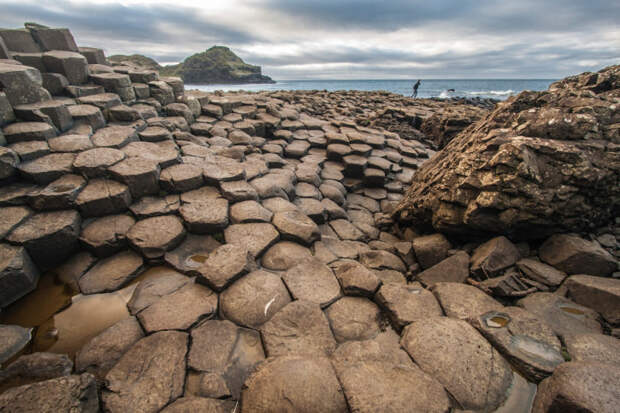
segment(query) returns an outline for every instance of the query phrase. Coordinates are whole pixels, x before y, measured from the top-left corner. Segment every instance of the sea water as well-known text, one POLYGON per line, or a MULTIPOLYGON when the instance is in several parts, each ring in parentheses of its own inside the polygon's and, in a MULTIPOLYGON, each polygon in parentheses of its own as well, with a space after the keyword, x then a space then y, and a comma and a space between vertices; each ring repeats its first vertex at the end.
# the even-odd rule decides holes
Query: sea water
MULTIPOLYGON (((453 97, 476 98, 490 98, 503 100, 524 90, 538 91, 547 89, 555 79, 422 79, 418 92, 418 98, 449 98, 453 97)), ((255 92, 260 91, 291 90, 325 90, 329 91, 350 90, 375 91, 382 90, 411 97, 413 85, 417 79, 405 80, 398 80, 288 80, 278 81, 274 84, 254 84, 232 85, 227 84, 209 85, 185 85, 187 89, 197 89, 210 92, 218 90, 227 91, 235 91, 242 90, 255 92)))

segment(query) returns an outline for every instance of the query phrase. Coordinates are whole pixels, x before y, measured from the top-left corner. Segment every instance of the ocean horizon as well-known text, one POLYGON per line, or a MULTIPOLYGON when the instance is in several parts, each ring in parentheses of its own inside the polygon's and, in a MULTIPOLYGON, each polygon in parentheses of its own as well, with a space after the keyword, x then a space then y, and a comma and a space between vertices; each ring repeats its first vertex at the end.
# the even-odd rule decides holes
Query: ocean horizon
MULTIPOLYGON (((452 98, 456 97, 471 98, 489 98, 503 100, 524 90, 531 90, 536 91, 545 90, 557 79, 422 79, 417 98, 452 98)), ((402 79, 379 79, 341 80, 335 79, 333 80, 283 80, 268 84, 217 84, 201 85, 187 84, 186 89, 196 89, 210 92, 219 91, 247 91, 252 92, 286 90, 321 90, 334 91, 351 90, 374 91, 382 90, 407 96, 412 96, 412 87, 416 80, 402 79)))

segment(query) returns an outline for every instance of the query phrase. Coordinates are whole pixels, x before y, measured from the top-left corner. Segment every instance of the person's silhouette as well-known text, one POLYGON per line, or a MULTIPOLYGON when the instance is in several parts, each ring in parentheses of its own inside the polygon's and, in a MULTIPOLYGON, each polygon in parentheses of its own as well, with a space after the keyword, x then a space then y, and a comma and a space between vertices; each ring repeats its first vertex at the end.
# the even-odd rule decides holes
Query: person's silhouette
POLYGON ((421 80, 418 80, 413 86, 413 92, 412 96, 413 98, 417 98, 418 89, 421 83, 421 80))

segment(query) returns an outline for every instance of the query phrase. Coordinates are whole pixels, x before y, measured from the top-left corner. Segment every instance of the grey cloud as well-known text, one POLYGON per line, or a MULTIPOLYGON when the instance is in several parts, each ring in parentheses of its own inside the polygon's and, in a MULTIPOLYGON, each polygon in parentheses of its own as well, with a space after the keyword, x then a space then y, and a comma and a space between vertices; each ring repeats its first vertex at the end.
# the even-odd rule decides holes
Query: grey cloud
POLYGON ((7 27, 20 25, 25 21, 33 21, 56 27, 70 27, 75 34, 84 33, 87 37, 106 39, 121 39, 125 41, 136 41, 154 43, 160 43, 169 47, 171 42, 180 42, 190 38, 193 43, 247 43, 259 40, 249 32, 217 23, 218 16, 203 16, 198 9, 170 5, 140 5, 126 6, 119 3, 103 4, 76 3, 65 0, 55 0, 52 6, 43 2, 13 1, 3 2, 0 18, 0 25, 7 27))

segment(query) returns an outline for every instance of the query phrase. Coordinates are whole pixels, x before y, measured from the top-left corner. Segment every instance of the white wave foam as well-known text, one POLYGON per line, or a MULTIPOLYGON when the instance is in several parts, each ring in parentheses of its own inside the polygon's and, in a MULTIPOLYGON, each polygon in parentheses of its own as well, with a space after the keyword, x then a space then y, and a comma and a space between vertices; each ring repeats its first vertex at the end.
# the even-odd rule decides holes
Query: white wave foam
POLYGON ((451 97, 451 93, 447 91, 442 91, 439 96, 439 98, 440 98, 444 99, 449 98, 451 97))
POLYGON ((514 90, 508 89, 510 90, 498 91, 493 90, 487 91, 478 91, 468 92, 469 95, 475 95, 473 96, 480 95, 493 95, 502 96, 514 94, 515 92, 514 90))

